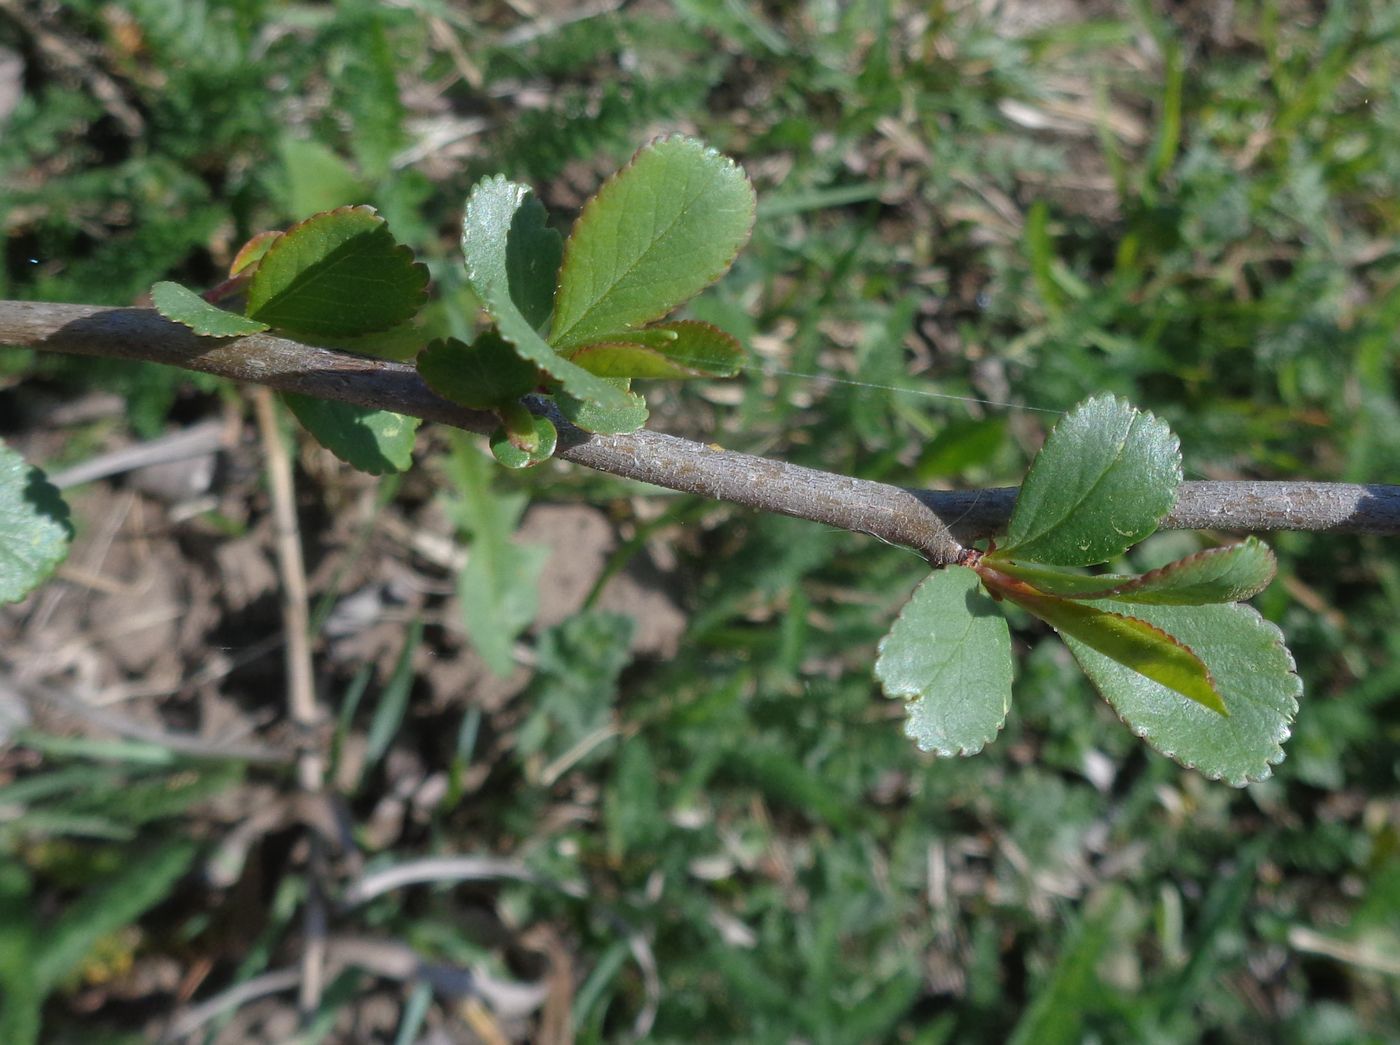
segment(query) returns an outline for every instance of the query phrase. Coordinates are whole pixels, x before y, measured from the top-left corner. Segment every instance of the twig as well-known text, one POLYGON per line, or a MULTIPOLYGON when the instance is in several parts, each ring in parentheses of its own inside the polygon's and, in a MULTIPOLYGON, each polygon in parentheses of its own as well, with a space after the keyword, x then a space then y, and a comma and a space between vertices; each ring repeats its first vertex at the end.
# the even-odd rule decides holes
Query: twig
POLYGON ((202 456, 218 450, 224 443, 225 424, 220 420, 210 420, 155 439, 102 454, 50 476, 50 482, 61 489, 157 464, 163 464, 202 456))
POLYGON ((577 887, 545 881, 518 861, 499 857, 460 856, 456 857, 432 857, 412 860, 366 873, 346 889, 342 900, 348 906, 357 906, 385 893, 416 884, 506 879, 537 884, 549 884, 570 896, 581 899, 585 894, 577 887))
POLYGON ((298 968, 286 968, 265 973, 228 989, 200 1004, 186 1009, 175 1018, 160 1040, 170 1043, 191 1036, 203 1026, 225 1012, 231 1011, 260 998, 292 989, 301 982, 303 972, 298 968))
MULTIPOLYGON (((615 475, 871 535, 916 550, 936 565, 956 561, 965 543, 1003 531, 1015 500, 1015 488, 959 492, 913 491, 724 450, 646 430, 619 436, 593 436, 556 421, 560 429, 559 458, 615 475)), ((408 365, 353 356, 267 335, 224 340, 204 339, 148 310, 0 301, 0 343, 89 356, 154 361, 288 391, 386 409, 482 433, 496 428, 495 415, 462 408, 435 395, 408 365)), ((1339 533, 1400 534, 1400 486, 1298 482, 1184 482, 1175 507, 1162 524, 1165 528, 1258 531, 1287 529, 1339 533)))
MULTIPOLYGON (((385 893, 414 884, 507 879, 549 886, 576 899, 586 899, 589 895, 580 888, 540 876, 518 861, 506 858, 465 856, 461 857, 430 857, 408 861, 365 874, 349 886, 344 895, 346 906, 356 906, 385 893)), ((610 908, 601 905, 600 909, 626 938, 629 950, 641 971, 646 1001, 634 1021, 633 1040, 644 1040, 653 1026, 659 1006, 661 990, 659 971, 650 943, 643 934, 610 908)))
MULTIPOLYGON (((291 465, 281 432, 275 399, 268 387, 254 387, 253 401, 266 456, 273 513, 276 555, 281 578, 283 619, 286 641, 285 654, 289 715, 302 734, 302 744, 297 761, 298 786, 305 795, 319 795, 324 787, 325 760, 314 739, 320 720, 315 696, 310 645, 307 586, 297 517, 291 465)), ((315 1012, 319 1005, 324 982, 326 939, 326 914, 323 883, 325 865, 322 840, 314 832, 309 835, 308 889, 304 921, 304 945, 298 1006, 305 1017, 315 1012)))

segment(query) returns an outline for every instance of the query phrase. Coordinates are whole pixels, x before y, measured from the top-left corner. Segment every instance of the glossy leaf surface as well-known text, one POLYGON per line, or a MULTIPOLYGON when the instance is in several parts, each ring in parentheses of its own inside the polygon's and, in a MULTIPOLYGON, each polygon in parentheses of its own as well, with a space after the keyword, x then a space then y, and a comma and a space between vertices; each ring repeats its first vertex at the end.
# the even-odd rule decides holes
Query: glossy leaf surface
POLYGON ((523 200, 513 216, 507 240, 507 279, 512 299, 525 320, 537 330, 549 322, 552 311, 556 285, 563 252, 563 241, 558 231, 549 226, 547 212, 536 196, 529 194, 523 200))
POLYGON ((267 324, 215 306, 193 291, 174 282, 163 281, 155 284, 151 291, 153 305, 162 316, 188 328, 200 336, 220 338, 243 336, 269 330, 267 324))
POLYGON ((1111 599, 1090 604, 1107 611, 1131 613, 1172 634, 1190 647, 1206 664, 1231 713, 1228 719, 1180 697, 1170 689, 1126 667, 1072 637, 1064 638, 1089 678, 1127 724, 1157 750, 1188 767, 1236 786, 1269 777, 1272 766, 1283 759, 1282 742, 1287 739, 1303 687, 1279 630, 1248 606, 1236 603, 1193 607, 1132 605, 1111 599))
POLYGON ((693 139, 678 136, 659 140, 641 149, 624 168, 608 179, 583 209, 565 246, 550 341, 562 351, 598 340, 613 332, 639 326, 667 315, 724 274, 750 235, 756 208, 755 193, 742 169, 733 161, 693 139))
POLYGON ((514 424, 508 423, 491 435, 489 442, 490 448, 497 461, 507 468, 518 469, 541 463, 553 455, 557 445, 557 430, 549 419, 533 415, 519 406, 519 411, 523 416, 517 419, 508 416, 508 421, 514 420, 514 424))
POLYGON ((725 331, 706 323, 691 321, 681 321, 643 329, 632 334, 617 334, 602 342, 580 346, 570 358, 592 372, 605 376, 629 378, 689 378, 705 376, 730 376, 738 371, 744 352, 737 341, 725 331))
POLYGON ((1181 478, 1181 459, 1177 440, 1165 423, 1111 395, 1100 395, 1084 401, 1058 422, 1035 458, 1022 485, 1004 543, 989 559, 1006 558, 1065 566, 1088 566, 1111 559, 1152 533, 1173 504, 1181 478))
POLYGON ((1071 638, 1222 716, 1228 715, 1229 711, 1206 665, 1196 653, 1172 635, 1134 615, 1107 611, 1083 602, 1066 600, 1057 597, 1004 590, 1005 596, 1052 626, 1065 639, 1071 638))
POLYGON ((922 750, 948 755, 970 755, 982 749, 1002 728, 1010 705, 1012 676, 1011 646, 1008 625, 993 601, 982 591, 979 577, 967 567, 955 566, 935 571, 916 591, 880 644, 875 674, 887 696, 908 701, 906 732, 922 750))
POLYGON ((1060 568, 997 559, 995 569, 1025 581, 1044 593, 1075 599, 1115 598, 1119 601, 1144 604, 1190 605, 1242 601, 1262 592, 1271 581, 1277 567, 1273 553, 1261 540, 1251 537, 1238 544, 1207 549, 1141 575, 1106 574, 1091 576, 1060 568))
MULTIPOLYGON (((540 336, 512 296, 510 239, 516 216, 530 196, 529 188, 495 175, 476 184, 468 199, 463 226, 462 243, 469 280, 495 321, 501 336, 513 346, 519 355, 561 383, 564 390, 574 396, 614 410, 626 405, 621 393, 605 380, 562 357, 540 336)), ((524 228, 533 229, 533 218, 525 221, 524 228)))
POLYGON ((247 316, 291 333, 326 338, 362 335, 390 329, 411 317, 426 300, 427 268, 413 261, 411 250, 395 241, 384 220, 371 207, 355 206, 324 212, 294 226, 273 242, 258 264, 248 288, 247 316))

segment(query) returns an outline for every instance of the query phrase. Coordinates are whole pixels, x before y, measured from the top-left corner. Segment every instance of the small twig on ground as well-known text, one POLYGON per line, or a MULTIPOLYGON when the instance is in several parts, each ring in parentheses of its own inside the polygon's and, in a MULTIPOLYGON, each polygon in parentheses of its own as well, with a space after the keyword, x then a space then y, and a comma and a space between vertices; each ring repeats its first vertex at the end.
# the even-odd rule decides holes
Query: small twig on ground
POLYGON ((220 449, 224 442, 225 425, 222 420, 214 419, 147 441, 102 454, 49 476, 50 482, 62 489, 156 464, 164 464, 202 456, 220 449))
POLYGON ((178 1041, 194 1034, 202 1027, 224 1013, 235 1010, 262 997, 291 990, 302 982, 302 970, 298 968, 286 968, 271 971, 238 984, 198 1005, 190 1007, 177 1014, 161 1039, 164 1043, 178 1041))

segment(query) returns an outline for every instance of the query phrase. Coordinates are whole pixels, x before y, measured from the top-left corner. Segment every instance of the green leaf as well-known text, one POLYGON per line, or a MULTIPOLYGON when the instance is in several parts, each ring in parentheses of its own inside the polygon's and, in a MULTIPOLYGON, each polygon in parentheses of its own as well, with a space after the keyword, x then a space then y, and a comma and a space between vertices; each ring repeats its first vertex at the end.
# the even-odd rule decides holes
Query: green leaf
POLYGON ((497 461, 507 468, 520 469, 541 463, 553 456, 557 443, 557 430, 549 419, 533 415, 521 405, 518 417, 506 413, 507 423, 493 433, 490 439, 490 448, 497 461))
POLYGON ((1086 399, 1059 421, 1036 456, 1021 487, 1005 543, 987 558, 992 560, 1013 559, 1065 566, 1085 566, 1105 562, 1152 533, 1173 504, 1182 473, 1178 442, 1166 424, 1109 394, 1086 399))
POLYGON ((42 471, 30 465, 17 453, 0 442, 0 604, 20 600, 52 574, 68 553, 73 534, 69 510, 58 489, 49 482, 42 471))
POLYGON ((743 350, 737 341, 726 332, 709 324, 693 321, 680 321, 638 331, 634 335, 674 335, 670 337, 653 337, 648 345, 625 332, 580 347, 573 352, 571 359, 592 372, 603 376, 633 378, 688 378, 702 376, 730 376, 738 371, 743 357, 743 350))
POLYGON ((1276 560, 1271 549, 1256 537, 1250 537, 1241 543, 1204 550, 1132 579, 1106 594, 1120 601, 1138 604, 1190 605, 1236 602, 1251 598, 1269 586, 1276 572, 1276 560))
MULTIPOLYGON (((562 357, 542 339, 515 301, 511 288, 512 255, 510 240, 514 234, 516 217, 531 194, 529 188, 496 175, 478 182, 468 197, 463 225, 462 242, 468 278, 494 320, 502 337, 525 359, 561 383, 567 393, 609 409, 621 409, 626 403, 616 387, 562 357)), ((536 239, 535 220, 527 216, 521 219, 522 235, 536 239)))
POLYGON ((454 338, 440 339, 430 343, 416 361, 419 373, 433 390, 448 399, 473 409, 488 409, 517 400, 537 387, 540 382, 539 369, 521 358, 507 342, 494 331, 486 331, 479 335, 470 346, 454 338))
POLYGON ((554 398, 561 415, 572 424, 582 430, 596 434, 626 434, 642 428, 650 415, 644 397, 628 390, 629 382, 625 379, 609 379, 626 394, 622 405, 617 408, 602 408, 563 393, 556 394, 554 398))
POLYGON ((166 898, 178 880, 187 871, 198 851, 194 844, 175 840, 126 860, 115 876, 100 887, 86 892, 68 905, 55 924, 43 934, 42 949, 35 961, 35 978, 44 991, 50 990, 77 968, 99 939, 133 922, 148 909, 166 898))
POLYGON ((1107 574, 1091 576, 1065 569, 996 558, 995 569, 1028 583, 1042 592, 1072 599, 1112 598, 1136 604, 1189 605, 1243 601, 1266 589, 1277 569, 1274 555, 1267 545, 1252 536, 1241 543, 1204 550, 1142 575, 1107 574))
POLYGON ((1195 703, 1182 701, 1175 693, 1071 637, 1064 639, 1091 681, 1133 731, 1158 751, 1189 768, 1238 787, 1270 776, 1272 766, 1283 760, 1282 742, 1287 739, 1303 688, 1280 631, 1249 606, 1237 603, 1202 606, 1134 606, 1109 599, 1091 605, 1112 612, 1127 610, 1187 644, 1206 664, 1232 714, 1226 719, 1195 703))
POLYGON ((490 461, 464 437, 456 440, 450 462, 450 475, 460 494, 450 501, 451 512, 471 538, 468 560, 458 578, 458 592, 469 640, 488 667, 499 676, 508 675, 515 667, 514 641, 535 618, 538 604, 538 579, 550 550, 544 546, 520 546, 511 539, 527 499, 523 495, 505 494, 492 490, 490 461))
POLYGON ((563 252, 563 241, 558 231, 549 226, 546 209, 531 193, 524 198, 512 219, 506 246, 507 281, 511 298, 526 321, 538 331, 549 322, 553 308, 555 289, 563 252))
POLYGON ((187 327, 200 336, 220 338, 249 335, 270 329, 267 324, 215 306, 193 291, 173 282, 163 281, 152 286, 152 302, 157 311, 167 319, 187 327))
POLYGON ((1174 636, 1136 616, 1103 610, 1091 605, 1010 587, 994 586, 996 591, 1051 625, 1064 638, 1073 637, 1083 644, 1222 716, 1230 714, 1206 665, 1194 651, 1174 636))
POLYGON ((608 179, 583 209, 565 246, 550 342, 562 350, 593 342, 613 332, 639 326, 665 316, 724 274, 751 233, 756 207, 754 190, 740 166, 696 140, 679 136, 666 138, 642 148, 624 168, 608 179))
POLYGON ((228 274, 230 278, 245 274, 252 275, 249 271, 259 264, 270 248, 284 233, 279 229, 256 234, 241 247, 230 264, 228 274))
POLYGON ((406 470, 410 465, 420 419, 382 410, 378 410, 291 393, 283 393, 283 399, 302 425, 324 446, 339 458, 357 469, 376 475, 406 470))
POLYGON ((426 346, 427 338, 424 327, 414 318, 386 330, 358 336, 340 336, 333 338, 319 338, 302 335, 302 341, 374 358, 403 362, 412 361, 426 346))
POLYGON ((413 261, 411 250, 395 241, 383 218, 368 206, 353 206, 320 213, 290 228, 267 249, 249 284, 247 312, 250 317, 289 332, 314 337, 356 336, 386 330, 408 320, 426 300, 427 268, 413 261))
POLYGON ((1002 728, 1010 705, 1012 676, 1011 644, 1007 624, 991 599, 982 592, 978 575, 966 567, 953 566, 934 572, 916 591, 880 644, 875 673, 887 697, 910 700, 905 732, 924 750, 946 756, 972 754, 982 749, 1002 728))

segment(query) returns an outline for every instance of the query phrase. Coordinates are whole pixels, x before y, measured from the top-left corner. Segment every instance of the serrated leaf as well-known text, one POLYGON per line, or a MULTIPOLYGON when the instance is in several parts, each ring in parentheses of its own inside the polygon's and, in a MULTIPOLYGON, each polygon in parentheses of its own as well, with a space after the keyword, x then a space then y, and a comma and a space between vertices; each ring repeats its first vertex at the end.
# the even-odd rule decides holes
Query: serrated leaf
POLYGON ((1110 612, 1084 602, 1072 601, 1013 588, 997 588, 999 592, 1049 624, 1065 639, 1071 638, 1223 717, 1230 714, 1219 690, 1206 665, 1196 652, 1174 636, 1131 613, 1110 612))
POLYGON ((354 337, 386 330, 408 320, 426 300, 427 268, 413 261, 411 250, 395 241, 383 218, 368 206, 353 206, 317 214, 286 231, 268 248, 249 284, 247 310, 248 316, 289 332, 314 337, 354 337))
POLYGON ((1237 603, 1197 606, 1136 606, 1111 599, 1089 604, 1111 612, 1130 612, 1177 637, 1203 659, 1232 714, 1226 719, 1193 702, 1182 701, 1175 693, 1070 637, 1065 640, 1091 681, 1127 724, 1159 752, 1213 779, 1222 779, 1236 787, 1267 778, 1283 757, 1282 742, 1287 739, 1303 688, 1280 631, 1249 606, 1237 603))
POLYGON ((152 286, 152 302, 157 311, 167 319, 185 326, 200 336, 219 338, 245 336, 269 329, 268 324, 220 308, 208 302, 197 293, 173 282, 163 281, 152 286))
POLYGON ((599 340, 611 332, 639 326, 665 316, 724 274, 750 235, 756 208, 755 193, 742 169, 731 160, 693 139, 677 136, 659 140, 639 150, 627 166, 608 179, 583 209, 565 245, 550 342, 562 350, 599 340))
POLYGON ((339 458, 357 469, 376 475, 406 470, 411 464, 416 434, 420 419, 382 410, 378 410, 291 393, 283 393, 283 399, 302 425, 324 446, 339 458))
POLYGON ((546 343, 513 299, 511 288, 510 239, 516 215, 530 196, 530 188, 496 176, 479 181, 469 195, 463 223, 462 244, 469 280, 494 320, 502 337, 513 345, 518 354, 561 383, 564 390, 576 397, 610 409, 622 409, 626 401, 614 386, 564 358, 546 343))
POLYGON ((1056 567, 996 559, 995 569, 1025 581, 1042 592, 1072 599, 1112 598, 1138 604, 1187 605, 1242 601, 1266 589, 1276 570, 1276 561, 1270 548, 1257 538, 1249 537, 1242 543, 1204 550, 1142 575, 1107 574, 1091 576, 1056 567))
POLYGON ((1132 579, 1107 594, 1116 600, 1138 604, 1191 605, 1242 601, 1260 593, 1271 583, 1276 572, 1276 559, 1271 549, 1256 537, 1250 537, 1241 543, 1204 550, 1132 579))
POLYGON ((947 756, 974 754, 991 741, 1003 726, 1011 699, 1012 663, 1009 627, 991 599, 981 590, 979 576, 967 567, 953 566, 934 572, 916 591, 880 644, 875 673, 887 697, 909 700, 906 733, 924 750, 947 756))
POLYGON ((270 248, 283 234, 279 229, 256 234, 241 247, 230 264, 228 272, 230 278, 246 273, 260 262, 270 248))
POLYGON ((1084 401, 1058 422, 1032 463, 1019 493, 1006 540, 989 559, 1012 559, 1066 566, 1088 566, 1111 559, 1152 533, 1173 504, 1182 475, 1178 441, 1164 422, 1111 395, 1100 395, 1084 401))
POLYGON ((365 356, 402 362, 411 361, 424 349, 427 338, 424 327, 414 318, 386 330, 353 337, 318 338, 301 335, 303 341, 365 356))
POLYGON ((487 409, 517 400, 539 385, 540 375, 536 367, 522 359, 506 341, 493 331, 485 331, 469 345, 452 337, 431 342, 418 357, 417 367, 425 382, 439 395, 472 409, 487 409))
POLYGON ((508 284, 511 298, 526 321, 537 330, 549 322, 553 308, 555 289, 563 253, 563 240, 558 231, 549 226, 547 211, 534 195, 530 194, 524 198, 513 217, 507 239, 506 267, 508 284))
POLYGON ((554 425, 547 418, 535 416, 524 410, 530 426, 527 439, 521 440, 522 430, 504 426, 493 433, 490 439, 490 448, 497 461, 507 468, 518 469, 533 466, 549 459, 554 453, 557 443, 557 432, 554 425))
POLYGON ((570 359, 600 376, 635 378, 688 378, 706 376, 730 376, 738 370, 743 357, 743 350, 737 341, 726 332, 709 324, 693 321, 682 321, 637 331, 633 336, 625 332, 575 349, 570 359), (635 335, 663 334, 644 343, 635 335))
POLYGON ((73 532, 69 510, 58 489, 49 482, 41 470, 29 464, 18 454, 0 442, 0 604, 18 601, 49 577, 68 554, 73 532))
POLYGON ((623 404, 617 408, 603 408, 560 392, 554 396, 557 407, 564 418, 579 429, 596 434, 628 434, 644 426, 649 416, 649 411, 644 398, 640 395, 629 391, 627 379, 606 379, 613 382, 624 394, 623 404))

